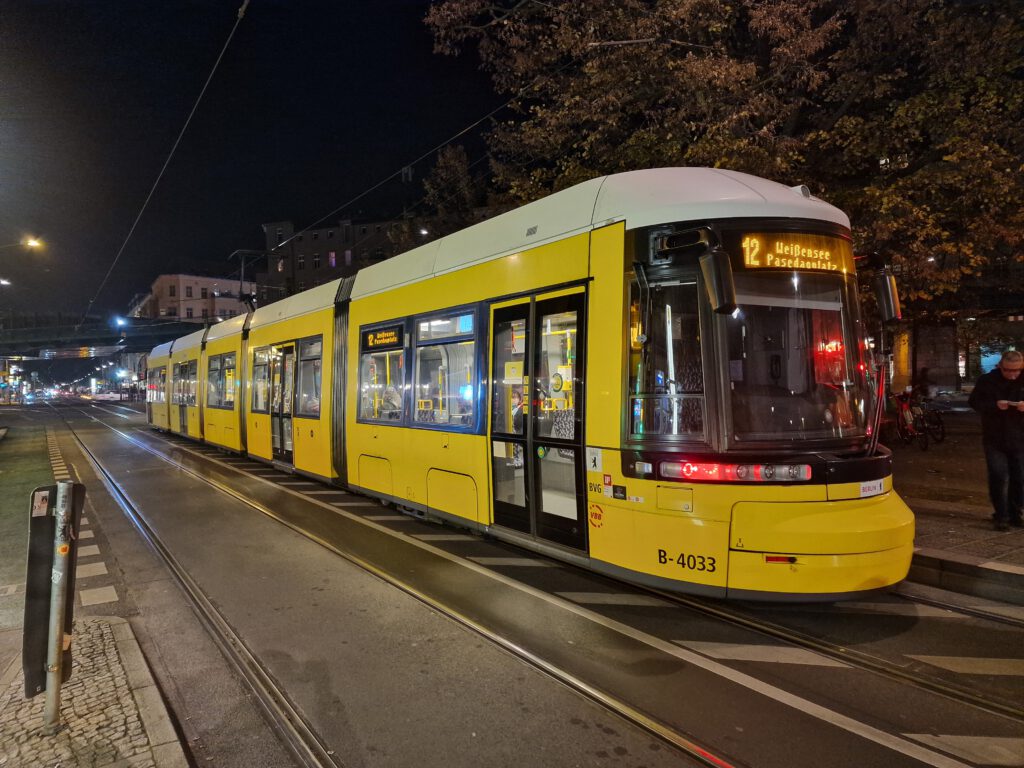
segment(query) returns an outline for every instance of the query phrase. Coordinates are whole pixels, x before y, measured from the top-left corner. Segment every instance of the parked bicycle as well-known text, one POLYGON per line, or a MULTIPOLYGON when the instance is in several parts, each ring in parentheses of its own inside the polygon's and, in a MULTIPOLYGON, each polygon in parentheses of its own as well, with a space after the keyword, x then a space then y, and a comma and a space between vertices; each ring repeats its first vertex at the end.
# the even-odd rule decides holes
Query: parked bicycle
POLYGON ((909 392, 891 394, 896 406, 896 416, 895 420, 898 437, 906 444, 910 444, 916 441, 921 450, 927 450, 929 443, 929 431, 926 425, 925 412, 921 406, 912 402, 912 398, 909 392))
POLYGON ((924 427, 931 440, 937 444, 942 442, 945 438, 946 434, 946 430, 941 411, 935 403, 927 399, 921 401, 920 405, 923 415, 924 427))

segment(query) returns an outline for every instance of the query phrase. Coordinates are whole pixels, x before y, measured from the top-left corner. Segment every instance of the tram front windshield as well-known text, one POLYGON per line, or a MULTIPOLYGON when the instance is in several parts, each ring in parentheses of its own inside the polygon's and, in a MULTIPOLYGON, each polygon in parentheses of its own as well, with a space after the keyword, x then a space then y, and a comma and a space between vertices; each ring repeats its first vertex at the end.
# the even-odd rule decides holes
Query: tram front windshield
POLYGON ((749 272, 735 275, 738 309, 725 320, 727 357, 725 374, 730 403, 732 440, 738 443, 860 437, 865 435, 871 397, 865 373, 855 283, 842 275, 810 272, 749 272))

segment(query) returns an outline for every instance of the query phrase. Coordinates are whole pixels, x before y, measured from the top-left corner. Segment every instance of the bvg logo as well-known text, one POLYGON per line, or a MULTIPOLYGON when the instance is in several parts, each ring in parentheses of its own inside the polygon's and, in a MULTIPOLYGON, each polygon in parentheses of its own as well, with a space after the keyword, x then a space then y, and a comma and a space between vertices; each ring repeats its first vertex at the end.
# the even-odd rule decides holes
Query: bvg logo
POLYGON ((604 513, 602 509, 599 505, 591 503, 589 505, 588 516, 591 527, 596 528, 601 528, 603 525, 603 521, 604 513))

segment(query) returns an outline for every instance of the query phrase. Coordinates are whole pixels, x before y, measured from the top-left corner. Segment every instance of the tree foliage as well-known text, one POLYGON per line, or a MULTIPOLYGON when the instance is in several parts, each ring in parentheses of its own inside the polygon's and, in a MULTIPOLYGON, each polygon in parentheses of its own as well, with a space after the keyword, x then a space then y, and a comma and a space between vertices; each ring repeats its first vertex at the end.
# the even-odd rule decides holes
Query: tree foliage
POLYGON ((1024 27, 1021 3, 984 0, 594 0, 446 0, 433 4, 427 18, 440 52, 457 53, 474 44, 497 89, 511 96, 514 117, 497 126, 489 136, 495 185, 520 203, 599 175, 656 166, 703 165, 746 171, 790 184, 803 183, 852 215, 858 252, 877 251, 897 264, 907 308, 920 314, 951 309, 960 278, 997 255, 1020 258, 1024 223, 1024 127, 1024 27))

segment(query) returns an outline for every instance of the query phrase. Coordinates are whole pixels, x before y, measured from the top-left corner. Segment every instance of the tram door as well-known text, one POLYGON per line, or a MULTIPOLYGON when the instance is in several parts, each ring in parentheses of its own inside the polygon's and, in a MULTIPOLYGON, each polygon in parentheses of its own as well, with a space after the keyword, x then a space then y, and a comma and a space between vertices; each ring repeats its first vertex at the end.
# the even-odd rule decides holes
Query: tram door
POLYGON ((272 348, 270 360, 270 400, 273 460, 292 463, 293 451, 292 416, 293 412, 295 371, 295 347, 290 345, 272 348))
POLYGON ((541 296, 519 303, 494 308, 491 325, 493 356, 491 382, 492 482, 496 524, 582 551, 587 549, 582 432, 584 397, 583 291, 552 296, 541 296))

